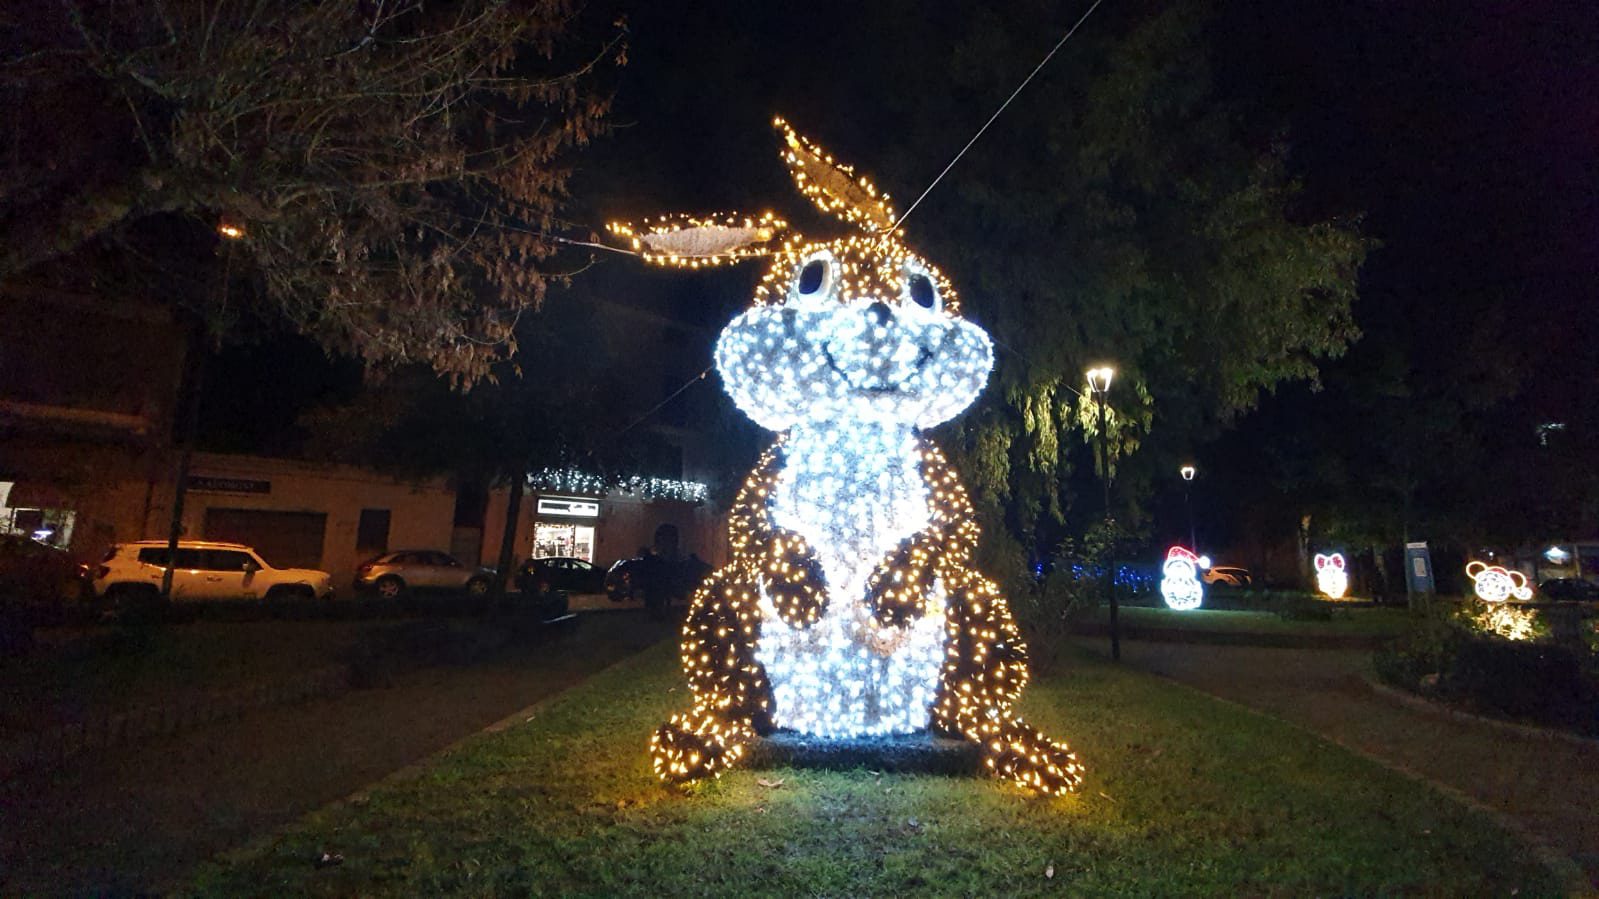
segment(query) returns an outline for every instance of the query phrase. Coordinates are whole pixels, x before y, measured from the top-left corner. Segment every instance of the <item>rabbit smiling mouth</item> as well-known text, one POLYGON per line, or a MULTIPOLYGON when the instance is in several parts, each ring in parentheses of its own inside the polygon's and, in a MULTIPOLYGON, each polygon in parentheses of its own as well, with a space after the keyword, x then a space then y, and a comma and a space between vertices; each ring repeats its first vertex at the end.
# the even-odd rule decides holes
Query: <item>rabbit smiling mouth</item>
POLYGON ((921 346, 916 359, 908 365, 894 365, 895 359, 867 361, 857 365, 840 365, 828 344, 822 344, 821 350, 828 367, 840 377, 848 387, 855 391, 870 394, 888 394, 899 393, 912 378, 919 374, 934 357, 934 350, 921 346))

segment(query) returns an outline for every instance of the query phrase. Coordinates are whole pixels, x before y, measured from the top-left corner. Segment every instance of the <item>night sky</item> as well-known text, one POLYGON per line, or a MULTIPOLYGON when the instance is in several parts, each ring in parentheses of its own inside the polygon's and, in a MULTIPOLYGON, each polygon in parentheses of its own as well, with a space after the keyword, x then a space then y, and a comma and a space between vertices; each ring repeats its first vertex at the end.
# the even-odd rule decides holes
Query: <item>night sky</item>
MULTIPOLYGON (((1594 403, 1599 232, 1599 14, 1583 0, 1284 3, 1237 0, 1219 3, 1210 38, 1219 94, 1248 108, 1252 121, 1285 128, 1292 168, 1305 183, 1307 207, 1316 215, 1363 213, 1363 230, 1381 242, 1362 272, 1357 318, 1369 344, 1396 333, 1415 363, 1438 348, 1432 332, 1463 316, 1498 315, 1506 344, 1547 361, 1520 399, 1546 416, 1594 403)), ((681 210, 799 210, 776 158, 768 119, 782 113, 841 157, 870 171, 902 204, 919 191, 1002 98, 970 96, 966 120, 948 123, 947 140, 884 166, 880 132, 896 92, 952 90, 947 74, 929 64, 918 82, 883 83, 861 54, 887 51, 943 59, 943 48, 919 47, 889 21, 852 3, 758 4, 713 0, 615 5, 630 17, 629 64, 620 73, 611 135, 579 160, 574 218, 599 233, 605 220, 681 210)), ((315 355, 286 341, 225 355, 206 410, 211 443, 248 444, 238 404, 251 402, 251 419, 276 423, 272 433, 287 434, 298 407, 328 389, 348 390, 357 370, 344 364, 318 368, 315 355), (291 357, 299 374, 260 389, 261 353, 291 357)), ((633 262, 602 257, 600 282, 637 303, 714 328, 738 307, 756 270, 676 280, 632 272, 633 262)), ((991 61, 1010 84, 1017 82, 1088 4, 1060 4, 1057 21, 1038 23, 1037 56, 991 61)), ((1126 0, 1108 0, 1061 54, 1158 6, 1126 0)), ((958 34, 972 7, 931 3, 914 35, 958 34)), ((941 228, 939 193, 958 189, 959 166, 907 224, 911 244, 941 228)), ((1025 139, 1003 116, 971 153, 1000 154, 1025 139)), ((1044 103, 1051 91, 1070 90, 1057 59, 1016 103, 1044 103)), ((1272 428, 1279 401, 1268 400, 1243 429, 1272 428)), ((1364 365, 1361 344, 1338 366, 1364 365)), ((684 348, 709 359, 709 346, 684 348)))

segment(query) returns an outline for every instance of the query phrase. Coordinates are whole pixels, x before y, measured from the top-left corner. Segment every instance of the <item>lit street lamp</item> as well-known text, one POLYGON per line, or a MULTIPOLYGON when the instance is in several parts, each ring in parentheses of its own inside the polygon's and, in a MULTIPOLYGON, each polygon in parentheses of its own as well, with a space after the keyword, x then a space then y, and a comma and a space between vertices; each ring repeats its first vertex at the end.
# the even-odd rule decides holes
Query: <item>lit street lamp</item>
POLYGON ((1107 554, 1106 565, 1107 571, 1106 580, 1110 611, 1109 626, 1111 641, 1111 654, 1113 661, 1120 661, 1118 602, 1115 580, 1113 527, 1110 500, 1110 478, 1106 416, 1107 395, 1114 375, 1114 369, 1108 366, 1100 366, 1086 371, 1089 389, 1096 399, 1098 410, 1098 434, 1103 492, 1106 535, 1111 549, 1107 554))
POLYGON ((1190 498, 1190 485, 1198 471, 1191 463, 1180 467, 1180 474, 1185 483, 1185 507, 1190 525, 1190 538, 1189 549, 1198 554, 1196 533, 1190 498))
MULTIPOLYGON (((174 485, 167 544, 166 565, 160 585, 160 597, 163 602, 170 601, 178 546, 183 532, 182 522, 189 481, 193 447, 195 442, 201 393, 206 373, 206 354, 200 343, 201 326, 196 325, 190 336, 186 363, 191 367, 180 381, 180 397, 173 410, 184 407, 184 392, 188 396, 183 418, 182 444, 174 485)), ((224 218, 216 224, 216 232, 229 243, 241 240, 246 236, 246 230, 239 222, 224 218)), ((231 245, 223 255, 222 296, 225 308, 231 273, 231 245)))

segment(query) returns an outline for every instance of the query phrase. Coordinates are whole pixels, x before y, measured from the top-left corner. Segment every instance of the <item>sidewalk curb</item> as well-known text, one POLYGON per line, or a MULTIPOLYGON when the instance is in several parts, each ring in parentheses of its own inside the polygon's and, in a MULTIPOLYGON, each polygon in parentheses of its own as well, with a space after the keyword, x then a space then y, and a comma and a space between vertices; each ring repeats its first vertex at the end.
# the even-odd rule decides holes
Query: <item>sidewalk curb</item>
POLYGON ((539 711, 565 696, 569 692, 595 678, 634 661, 653 648, 653 644, 588 674, 576 682, 476 731, 459 738, 433 753, 388 774, 341 798, 336 799, 309 811, 282 827, 255 837, 238 846, 224 850, 188 868, 169 881, 157 885, 153 895, 175 895, 193 882, 194 874, 206 865, 232 865, 269 851, 297 829, 307 817, 341 809, 366 801, 373 793, 391 786, 418 779, 438 761, 480 738, 505 731, 519 724, 529 722, 539 711))
POLYGON ((1587 737, 1555 729, 1502 720, 1465 711, 1381 682, 1369 674, 1363 674, 1362 679, 1375 693, 1412 708, 1432 714, 1461 721, 1485 725, 1522 736, 1552 742, 1562 742, 1576 747, 1599 752, 1599 739, 1587 737))
POLYGON ((1575 861, 1510 815, 1492 807, 1450 785, 1434 780, 1421 773, 1377 755, 1345 741, 1225 697, 1219 696, 1165 675, 1139 668, 1138 670, 1188 691, 1196 693, 1261 718, 1275 722, 1307 735, 1333 744, 1363 759, 1432 789, 1471 811, 1483 815, 1498 826, 1521 840, 1545 869, 1561 884, 1565 895, 1576 897, 1597 897, 1599 892, 1575 861))

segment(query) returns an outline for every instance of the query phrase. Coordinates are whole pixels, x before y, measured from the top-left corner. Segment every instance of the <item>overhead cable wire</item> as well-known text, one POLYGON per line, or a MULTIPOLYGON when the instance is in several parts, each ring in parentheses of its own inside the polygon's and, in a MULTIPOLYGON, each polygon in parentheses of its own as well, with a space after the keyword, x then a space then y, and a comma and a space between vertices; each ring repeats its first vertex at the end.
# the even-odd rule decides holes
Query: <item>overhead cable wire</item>
POLYGON ((981 137, 993 123, 1095 11, 1104 0, 1095 0, 1090 6, 986 121, 888 230, 897 230, 909 216, 981 137))

